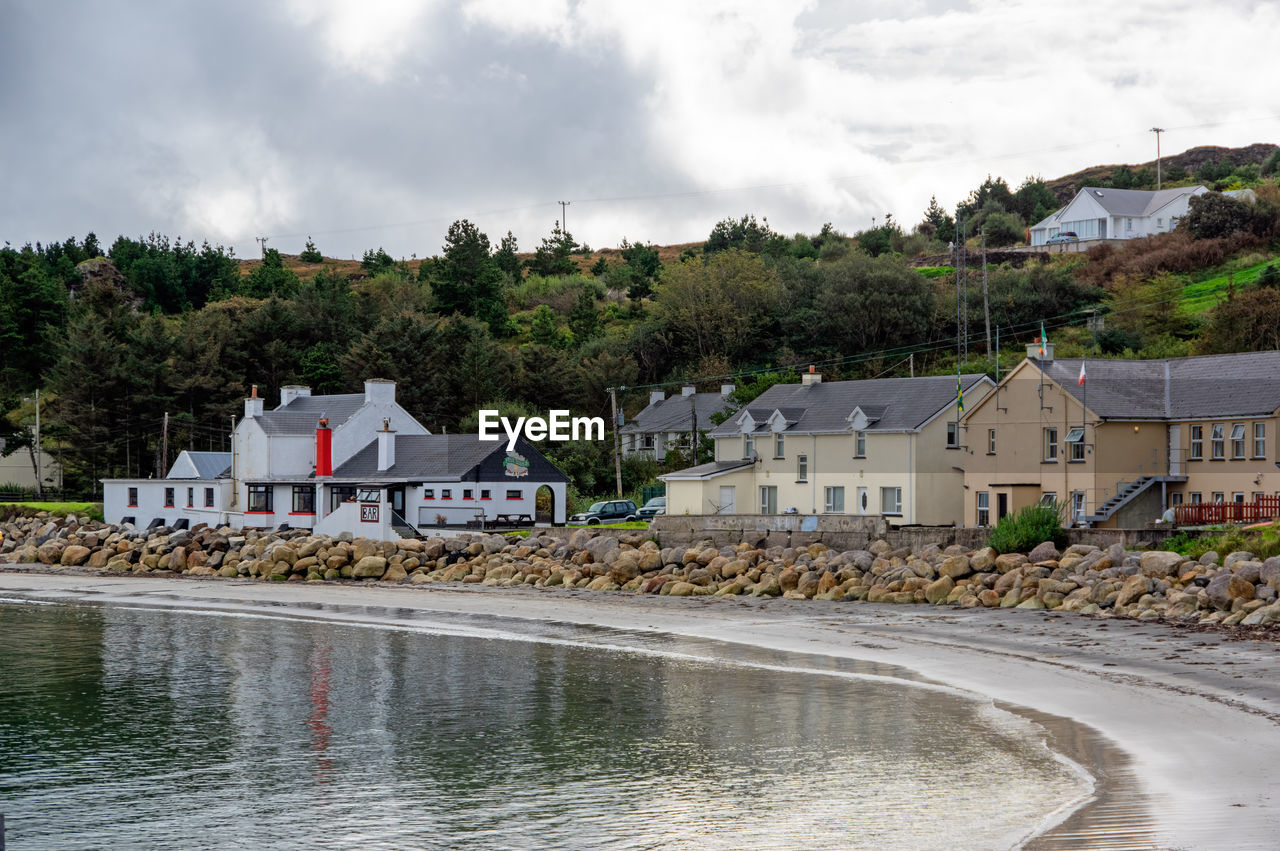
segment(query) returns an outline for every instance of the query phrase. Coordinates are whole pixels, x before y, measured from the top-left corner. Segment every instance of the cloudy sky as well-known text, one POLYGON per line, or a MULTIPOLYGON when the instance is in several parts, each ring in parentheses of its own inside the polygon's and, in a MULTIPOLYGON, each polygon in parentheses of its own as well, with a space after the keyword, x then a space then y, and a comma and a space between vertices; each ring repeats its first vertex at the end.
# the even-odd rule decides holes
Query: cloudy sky
POLYGON ((1073 0, 848 0, 701 2, 578 0, 290 0, 155 4, 6 0, 0 36, 0 186, 0 239, 18 244, 96 232, 104 240, 153 231, 233 245, 239 256, 256 255, 255 235, 292 254, 310 233, 327 256, 352 256, 379 245, 397 256, 438 254, 449 221, 469 217, 496 239, 510 228, 528 250, 550 231, 566 200, 569 231, 594 247, 616 246, 622 238, 665 243, 700 240, 722 218, 754 212, 783 232, 814 232, 827 220, 849 233, 888 213, 914 224, 933 193, 949 209, 990 172, 1016 185, 1029 175, 1055 177, 1092 165, 1153 159, 1153 124, 1166 128, 1162 150, 1280 140, 1280 52, 1266 47, 1280 32, 1280 4, 1239 0, 1073 0))

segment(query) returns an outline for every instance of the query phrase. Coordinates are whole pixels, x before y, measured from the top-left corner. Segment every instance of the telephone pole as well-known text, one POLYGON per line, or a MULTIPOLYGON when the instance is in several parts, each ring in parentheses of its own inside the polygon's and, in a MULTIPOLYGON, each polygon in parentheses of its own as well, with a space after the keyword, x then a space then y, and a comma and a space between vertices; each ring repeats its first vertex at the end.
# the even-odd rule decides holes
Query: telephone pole
POLYGON ((265 260, 265 250, 269 237, 265 236, 260 236, 255 238, 255 241, 259 243, 260 247, 261 257, 265 260))
POLYGON ((1162 174, 1160 147, 1160 134, 1165 130, 1162 128, 1154 127, 1150 130, 1156 134, 1157 146, 1157 191, 1161 190, 1162 174))
POLYGON ((613 411, 614 457, 616 485, 616 496, 621 497, 623 492, 622 485, 620 455, 620 439, 618 422, 619 412, 617 400, 617 388, 611 387, 609 390, 613 411))
POLYGON ((986 354, 989 359, 992 352, 992 344, 990 323, 989 300, 987 266, 987 259, 985 251, 985 226, 982 233, 982 240, 981 244, 983 268, 983 298, 984 322, 986 341, 986 354))
POLYGON ((157 478, 163 478, 166 472, 168 444, 168 433, 169 415, 166 410, 163 419, 161 449, 160 460, 157 471, 157 478))
POLYGON ((563 233, 568 233, 567 228, 567 212, 566 208, 571 204, 571 201, 558 201, 562 208, 562 215, 561 228, 563 233))
POLYGON ((696 404, 696 393, 690 396, 691 408, 691 466, 698 466, 698 434, 696 404))
POLYGON ((38 387, 35 391, 35 451, 37 495, 38 500, 43 498, 43 483, 41 449, 40 432, 40 407, 39 390, 38 387))

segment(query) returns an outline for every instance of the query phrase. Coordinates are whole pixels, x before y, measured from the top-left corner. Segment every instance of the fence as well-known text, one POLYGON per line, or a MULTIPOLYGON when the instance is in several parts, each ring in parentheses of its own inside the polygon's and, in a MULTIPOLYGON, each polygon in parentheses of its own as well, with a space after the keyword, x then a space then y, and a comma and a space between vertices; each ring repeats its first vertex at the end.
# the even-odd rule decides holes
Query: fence
POLYGON ((1174 507, 1174 522, 1179 525, 1197 525, 1231 523, 1251 523, 1280 518, 1280 496, 1262 496, 1251 502, 1220 502, 1178 505, 1174 507))

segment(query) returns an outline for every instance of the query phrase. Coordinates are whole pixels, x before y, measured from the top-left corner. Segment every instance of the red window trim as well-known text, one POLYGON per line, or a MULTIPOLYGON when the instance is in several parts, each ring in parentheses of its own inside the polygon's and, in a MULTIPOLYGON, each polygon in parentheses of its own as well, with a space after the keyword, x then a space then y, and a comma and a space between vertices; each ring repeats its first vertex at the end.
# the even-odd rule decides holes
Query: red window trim
POLYGON ((437 497, 431 496, 427 496, 422 498, 425 500, 433 500, 437 497))
POLYGON ((288 513, 291 516, 315 516, 316 512, 313 511, 309 512, 298 512, 292 511, 288 513))
POLYGON ((138 503, 134 502, 130 503, 127 503, 126 507, 134 507, 134 508, 138 507, 138 503))
POLYGON ((465 496, 461 498, 464 500, 475 500, 475 497, 469 496, 465 496))
POLYGON ((492 497, 481 497, 479 498, 483 501, 488 501, 492 500, 492 497))
POLYGON ((254 515, 273 515, 276 513, 273 511, 246 511, 245 514, 254 515))
POLYGON ((519 497, 514 497, 508 496, 504 498, 512 501, 521 501, 525 498, 523 496, 519 497))

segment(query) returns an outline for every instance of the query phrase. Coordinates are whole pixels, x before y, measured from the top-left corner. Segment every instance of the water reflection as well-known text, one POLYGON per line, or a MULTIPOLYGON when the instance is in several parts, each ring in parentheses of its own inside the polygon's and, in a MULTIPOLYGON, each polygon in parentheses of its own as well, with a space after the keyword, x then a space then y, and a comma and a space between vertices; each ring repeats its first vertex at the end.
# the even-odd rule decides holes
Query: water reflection
POLYGON ((951 695, 897 685, 564 646, 271 619, 118 608, 0 605, 0 808, 10 813, 10 838, 17 847, 251 847, 700 848, 1003 847, 1085 788, 1082 779, 1046 753, 1032 727, 995 710, 951 695))

